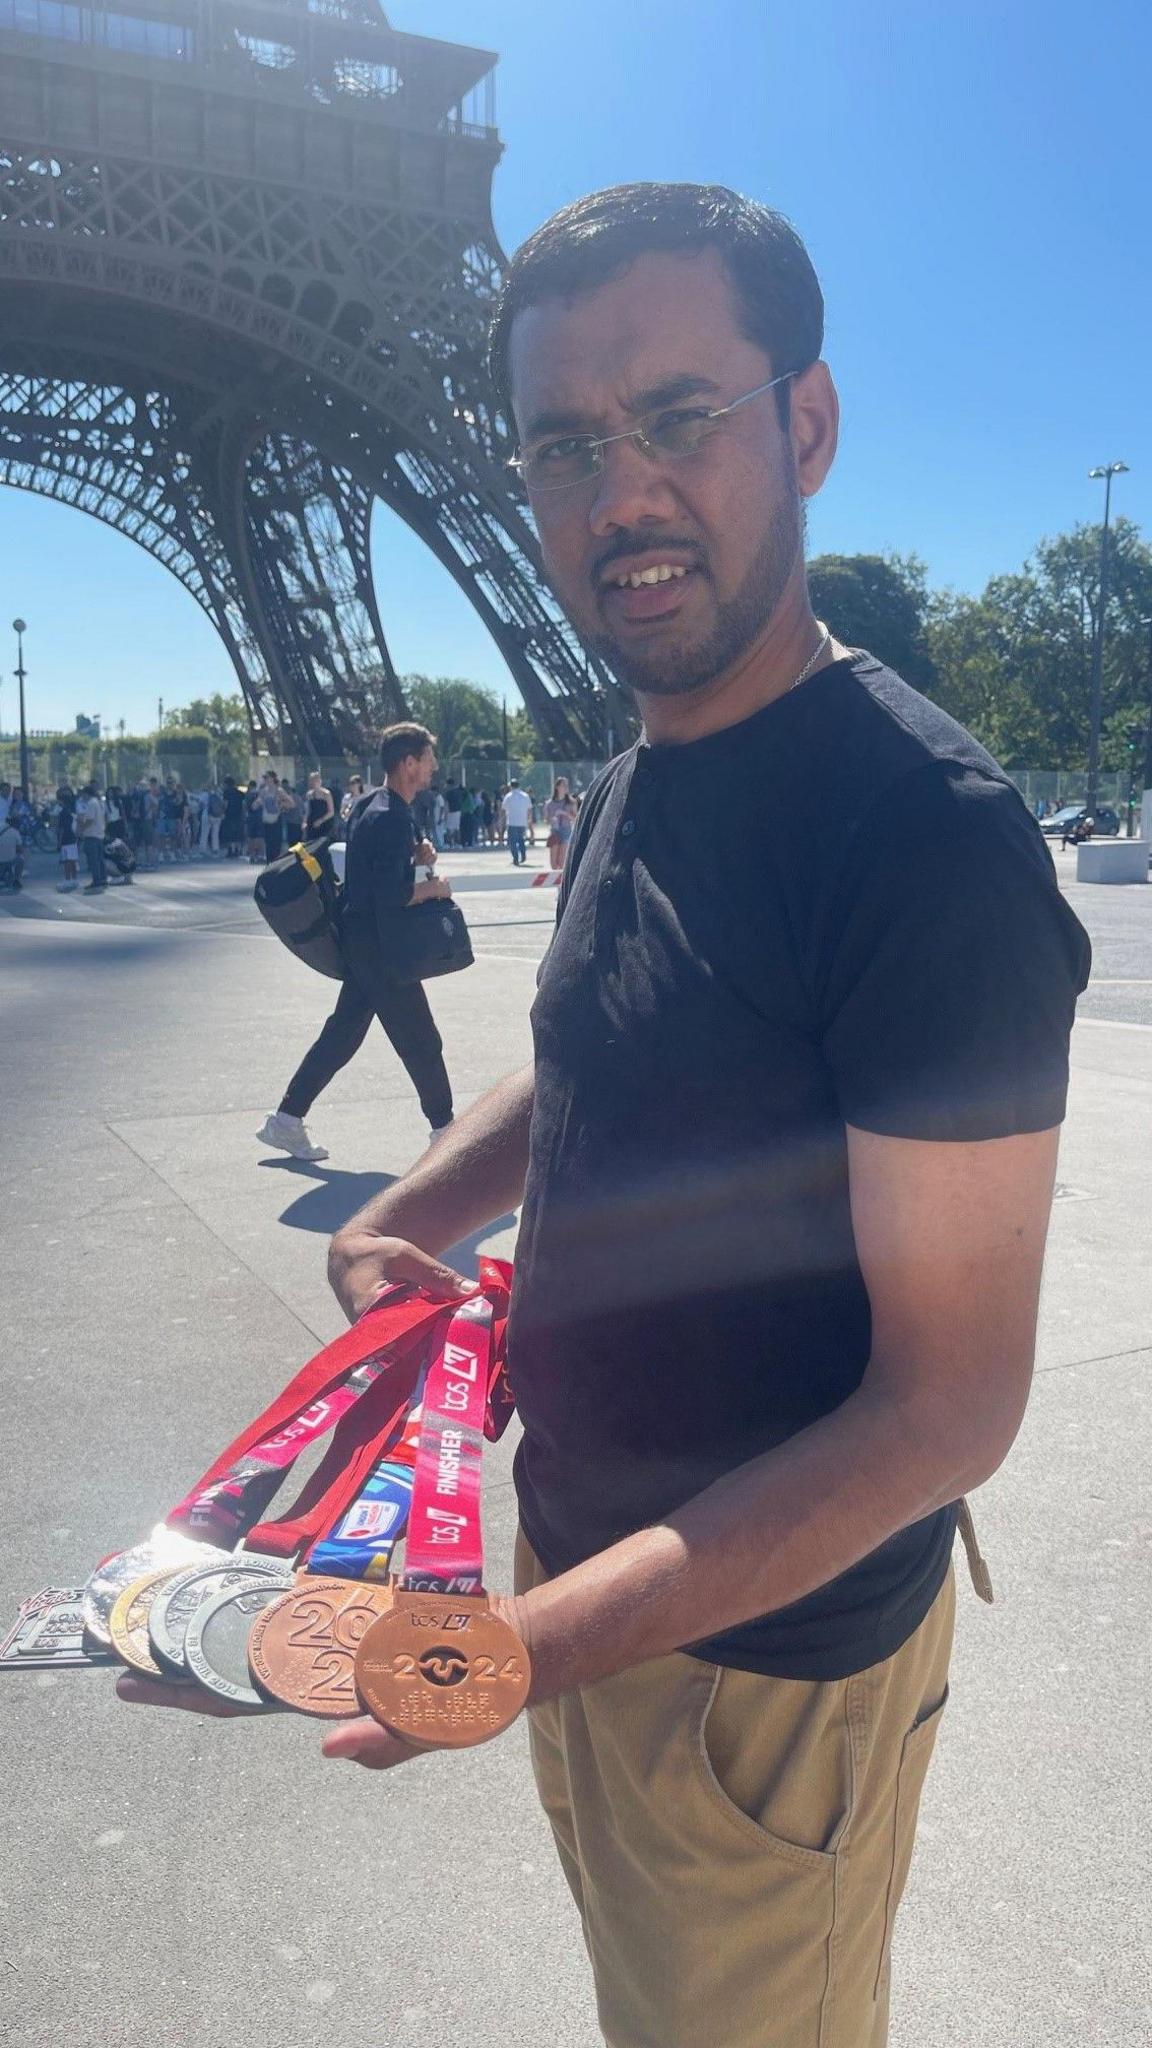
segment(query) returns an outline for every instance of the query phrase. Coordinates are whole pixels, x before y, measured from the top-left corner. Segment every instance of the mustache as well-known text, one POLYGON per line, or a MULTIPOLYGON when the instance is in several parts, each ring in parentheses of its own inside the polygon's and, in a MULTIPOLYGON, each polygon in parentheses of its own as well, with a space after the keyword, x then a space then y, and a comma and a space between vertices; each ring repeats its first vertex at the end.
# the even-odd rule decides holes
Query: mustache
POLYGON ((627 561, 641 555, 649 555, 665 550, 687 558, 691 567, 707 572, 707 557, 697 540, 667 531, 656 533, 646 531, 642 533, 621 532, 595 559, 592 570, 593 579, 598 583, 614 564, 627 561))

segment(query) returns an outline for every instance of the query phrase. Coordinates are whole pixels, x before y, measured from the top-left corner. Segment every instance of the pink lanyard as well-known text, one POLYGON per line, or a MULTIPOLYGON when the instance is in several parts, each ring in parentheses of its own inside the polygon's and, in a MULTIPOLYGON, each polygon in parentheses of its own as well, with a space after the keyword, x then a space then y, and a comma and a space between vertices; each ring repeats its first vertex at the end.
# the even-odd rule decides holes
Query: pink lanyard
POLYGON ((483 1580, 483 1544, 480 1511, 482 1450, 493 1349, 493 1304, 482 1292, 455 1310, 425 1376, 402 1587, 407 1591, 449 1591, 463 1595, 481 1592, 483 1580))

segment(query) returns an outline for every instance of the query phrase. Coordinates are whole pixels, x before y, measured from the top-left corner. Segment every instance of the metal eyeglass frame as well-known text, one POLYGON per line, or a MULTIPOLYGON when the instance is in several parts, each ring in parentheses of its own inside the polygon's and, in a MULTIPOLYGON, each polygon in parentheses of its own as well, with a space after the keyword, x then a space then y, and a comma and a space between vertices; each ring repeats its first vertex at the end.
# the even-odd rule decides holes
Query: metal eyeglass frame
MULTIPOLYGON (((635 428, 607 436, 598 437, 573 435, 555 438, 579 440, 592 459, 592 466, 586 475, 554 483, 529 482, 525 471, 534 458, 520 455, 509 459, 506 466, 518 472, 527 490, 552 491, 577 488, 599 476, 603 470, 603 448, 622 441, 633 441, 648 458, 656 462, 680 461, 700 451, 696 448, 677 452, 654 444, 650 438, 650 426, 665 413, 678 408, 664 406, 646 415, 635 428)), ((795 378, 800 372, 790 370, 743 394, 725 406, 701 412, 699 423, 703 426, 722 419, 756 398, 795 378)))

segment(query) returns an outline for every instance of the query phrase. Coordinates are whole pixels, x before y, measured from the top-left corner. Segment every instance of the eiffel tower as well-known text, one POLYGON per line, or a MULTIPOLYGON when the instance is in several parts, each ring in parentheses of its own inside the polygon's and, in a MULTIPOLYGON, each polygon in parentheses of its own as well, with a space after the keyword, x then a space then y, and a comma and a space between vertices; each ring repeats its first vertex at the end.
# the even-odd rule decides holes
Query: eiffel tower
POLYGON ((0 0, 0 482, 56 497, 116 527, 164 563, 201 604, 230 653, 258 747, 322 759, 363 752, 375 727, 405 713, 374 589, 368 533, 377 496, 430 546, 489 628, 546 748, 565 759, 600 753, 629 726, 628 706, 610 672, 585 653, 546 584, 527 506, 506 460, 512 445, 484 367, 485 331, 504 260, 491 222, 490 187, 502 145, 492 119, 493 53, 397 32, 372 0, 0 0))

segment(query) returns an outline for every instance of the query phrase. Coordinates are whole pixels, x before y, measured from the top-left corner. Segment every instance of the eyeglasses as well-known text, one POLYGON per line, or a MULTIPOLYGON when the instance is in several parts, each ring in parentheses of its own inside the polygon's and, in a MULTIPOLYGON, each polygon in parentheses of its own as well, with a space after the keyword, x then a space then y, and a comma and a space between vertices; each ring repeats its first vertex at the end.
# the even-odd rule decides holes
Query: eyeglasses
POLYGON ((677 460, 696 454, 710 437, 713 426, 744 405, 793 379, 799 372, 788 372, 776 377, 719 408, 662 408, 644 416, 635 428, 609 436, 569 435, 547 441, 508 462, 508 467, 518 471, 527 489, 535 492, 565 489, 587 482, 604 470, 603 448, 622 441, 632 441, 653 462, 677 460))

